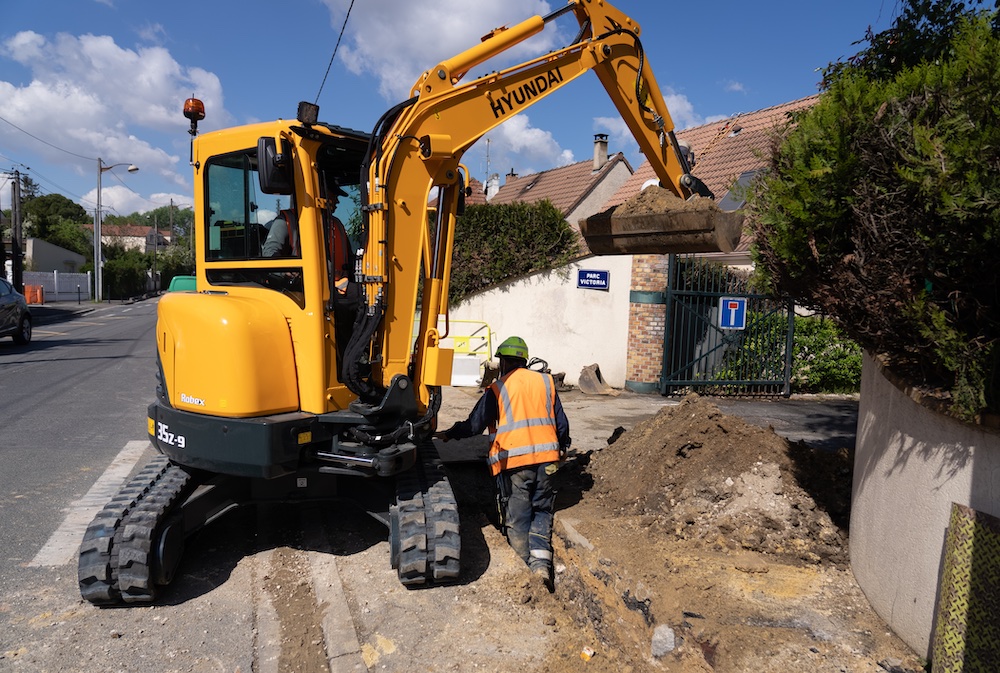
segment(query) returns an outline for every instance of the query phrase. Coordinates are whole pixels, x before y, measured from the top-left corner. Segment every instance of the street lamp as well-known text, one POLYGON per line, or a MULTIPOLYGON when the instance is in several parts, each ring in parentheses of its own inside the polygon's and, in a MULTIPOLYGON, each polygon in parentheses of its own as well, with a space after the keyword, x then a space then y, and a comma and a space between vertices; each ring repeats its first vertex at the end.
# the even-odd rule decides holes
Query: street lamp
POLYGON ((97 205, 94 222, 94 256, 95 278, 95 299, 99 304, 102 300, 102 255, 101 232, 102 215, 101 211, 102 205, 101 199, 102 193, 102 176, 104 172, 119 166, 128 165, 127 171, 133 173, 139 171, 138 167, 133 164, 120 163, 109 165, 104 165, 101 158, 98 158, 97 205))

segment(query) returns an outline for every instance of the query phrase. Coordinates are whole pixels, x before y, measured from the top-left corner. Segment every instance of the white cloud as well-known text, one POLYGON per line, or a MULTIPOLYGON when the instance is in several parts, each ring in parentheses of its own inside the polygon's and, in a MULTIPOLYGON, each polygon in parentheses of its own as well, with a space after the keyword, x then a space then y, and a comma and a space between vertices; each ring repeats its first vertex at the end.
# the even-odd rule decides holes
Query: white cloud
POLYGON ((489 138, 489 173, 505 174, 511 171, 520 175, 531 174, 576 162, 572 151, 561 147, 550 132, 531 126, 528 115, 521 113, 510 118, 504 123, 492 130, 466 153, 464 161, 476 178, 488 177, 486 163, 487 142, 489 138))
POLYGON ((724 82, 724 90, 728 92, 746 93, 746 89, 744 85, 740 82, 732 80, 727 80, 729 81, 724 82))
MULTIPOLYGON (((393 0, 368 0, 354 5, 337 57, 353 74, 374 78, 380 95, 388 102, 395 103, 410 97, 410 89, 425 70, 480 43, 481 37, 497 27, 513 25, 534 15, 547 15, 551 10, 549 3, 538 0, 510 0, 500 3, 478 3, 471 12, 469 3, 459 0, 414 0, 404 3, 393 0)), ((489 133, 490 171, 504 173, 512 169, 520 175, 574 162, 572 151, 561 148, 551 132, 531 127, 528 116, 515 115, 489 133)), ((497 58, 471 69, 466 80, 542 55, 569 42, 572 36, 560 33, 560 27, 551 22, 540 35, 512 48, 497 58)), ((483 176, 487 170, 485 137, 467 151, 465 161, 475 176, 483 176)), ((331 12, 331 26, 339 33, 351 0, 324 0, 331 12)))
MULTIPOLYGON (((102 185, 101 196, 102 211, 106 218, 109 214, 124 216, 136 212, 143 212, 158 207, 151 204, 142 196, 121 185, 107 185, 108 178, 105 173, 105 184, 102 185)), ((88 204, 96 204, 96 185, 95 188, 83 196, 88 204)), ((95 205, 90 205, 90 210, 94 209, 95 205)))
MULTIPOLYGON (((537 14, 544 15, 550 12, 549 3, 538 0, 507 0, 503 2, 470 4, 462 0, 412 0, 402 3, 397 0, 367 0, 354 3, 337 56, 349 70, 357 75, 372 76, 377 80, 379 93, 389 102, 394 103, 410 97, 410 88, 424 70, 479 43, 481 37, 493 29, 503 25, 510 25, 537 14)), ((556 46, 556 31, 548 26, 542 34, 504 54, 507 64, 522 61, 530 56, 543 54, 556 46)), ((324 0, 331 13, 331 26, 339 33, 351 0, 324 0)), ((470 72, 470 76, 488 72, 497 66, 481 67, 470 72)))
POLYGON ((618 151, 627 152, 636 149, 638 145, 624 120, 620 116, 614 117, 598 117, 594 118, 594 131, 600 133, 606 133, 609 137, 609 152, 613 153, 618 151))
POLYGON ((158 23, 149 23, 137 29, 138 35, 142 41, 153 44, 160 43, 166 35, 166 31, 162 25, 158 23))
POLYGON ((107 163, 128 161, 174 184, 183 185, 186 179, 175 172, 182 160, 153 144, 158 133, 182 138, 188 123, 180 113, 183 101, 194 92, 214 111, 214 128, 224 124, 230 119, 223 109, 222 85, 216 75, 198 68, 183 68, 164 48, 156 46, 124 49, 108 36, 58 34, 52 38, 30 31, 22 31, 0 44, 0 55, 24 66, 31 73, 31 81, 21 86, 0 80, 0 100, 4 101, 3 117, 22 129, 51 145, 44 145, 7 125, 0 125, 0 141, 13 149, 30 149, 55 164, 76 163, 80 174, 96 173, 96 167, 81 158, 70 158, 66 152, 85 157, 101 157, 107 163))

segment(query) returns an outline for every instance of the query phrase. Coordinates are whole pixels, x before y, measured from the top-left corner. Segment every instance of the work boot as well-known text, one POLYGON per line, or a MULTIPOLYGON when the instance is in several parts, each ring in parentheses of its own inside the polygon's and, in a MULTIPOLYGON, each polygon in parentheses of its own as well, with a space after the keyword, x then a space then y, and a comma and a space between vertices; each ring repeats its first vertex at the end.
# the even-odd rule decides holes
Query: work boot
POLYGON ((544 564, 536 564, 530 568, 532 574, 541 578, 546 590, 550 593, 554 593, 554 583, 551 566, 544 564))

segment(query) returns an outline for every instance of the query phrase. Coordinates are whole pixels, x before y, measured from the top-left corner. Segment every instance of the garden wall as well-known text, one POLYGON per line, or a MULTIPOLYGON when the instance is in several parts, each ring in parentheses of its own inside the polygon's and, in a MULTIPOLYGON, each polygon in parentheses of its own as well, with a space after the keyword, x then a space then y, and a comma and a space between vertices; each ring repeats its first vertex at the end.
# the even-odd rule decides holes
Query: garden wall
POLYGON ((855 577, 874 609, 903 641, 919 654, 930 657, 939 581, 943 567, 945 536, 953 501, 994 516, 1000 516, 1000 433, 982 426, 963 423, 933 410, 920 395, 894 382, 873 358, 865 355, 860 400, 850 528, 850 560, 855 577))

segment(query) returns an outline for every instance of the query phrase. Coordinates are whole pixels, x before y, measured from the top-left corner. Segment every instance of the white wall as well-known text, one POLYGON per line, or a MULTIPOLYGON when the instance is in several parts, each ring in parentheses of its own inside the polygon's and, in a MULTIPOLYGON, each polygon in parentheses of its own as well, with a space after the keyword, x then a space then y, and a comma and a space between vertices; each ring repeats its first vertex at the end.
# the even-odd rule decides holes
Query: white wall
POLYGON ((79 254, 37 238, 27 238, 25 242, 25 265, 35 271, 46 272, 56 271, 61 272, 77 272, 86 262, 85 257, 79 254))
POLYGON ((884 377, 877 364, 866 354, 864 358, 856 448, 850 526, 850 557, 853 573, 873 608, 902 640, 921 655, 930 655, 938 587, 943 566, 944 545, 953 501, 994 516, 1000 516, 1000 434, 981 427, 960 422, 920 405, 884 377))
POLYGON ((475 320, 487 323, 494 334, 494 350, 504 338, 515 335, 526 339, 531 357, 546 359, 553 373, 565 372, 567 384, 577 384, 582 367, 597 363, 605 381, 613 387, 622 388, 625 382, 629 315, 629 293, 631 282, 631 256, 601 256, 586 258, 559 270, 534 274, 473 296, 451 311, 451 318, 457 320, 475 320), (576 288, 578 269, 610 271, 609 291, 576 288))

